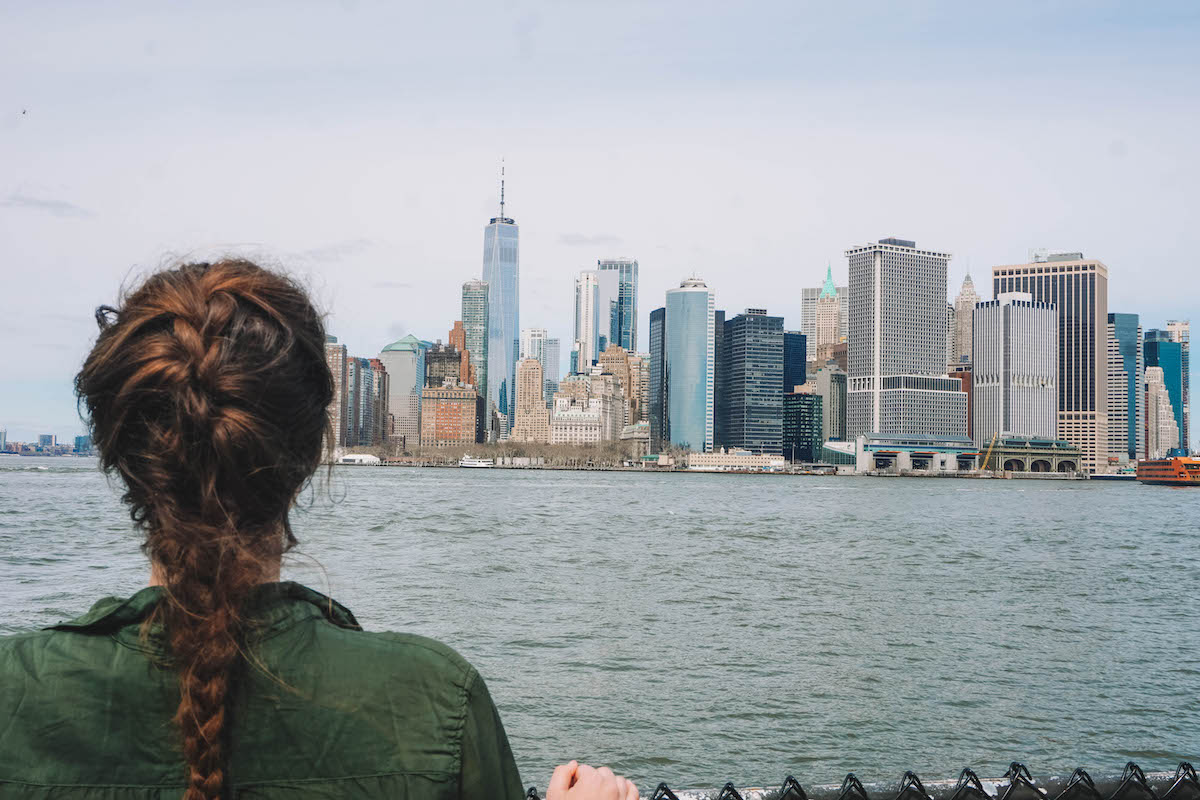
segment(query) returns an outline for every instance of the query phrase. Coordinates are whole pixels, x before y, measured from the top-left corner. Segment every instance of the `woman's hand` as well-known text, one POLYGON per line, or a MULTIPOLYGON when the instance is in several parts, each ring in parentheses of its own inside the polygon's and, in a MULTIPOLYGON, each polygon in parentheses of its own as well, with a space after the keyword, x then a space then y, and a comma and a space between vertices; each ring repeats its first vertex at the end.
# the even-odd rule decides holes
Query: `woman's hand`
POLYGON ((572 761, 556 768, 550 780, 547 790, 546 800, 638 800, 639 796, 637 789, 633 782, 621 776, 617 776, 607 767, 595 768, 572 761))

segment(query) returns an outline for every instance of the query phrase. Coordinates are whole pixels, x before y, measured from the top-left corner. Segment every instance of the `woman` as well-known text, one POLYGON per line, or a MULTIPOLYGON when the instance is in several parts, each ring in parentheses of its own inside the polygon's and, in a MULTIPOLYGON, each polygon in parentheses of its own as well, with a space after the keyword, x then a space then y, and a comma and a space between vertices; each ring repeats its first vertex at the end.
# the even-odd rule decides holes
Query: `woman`
MULTIPOLYGON (((127 599, 103 599, 85 616, 44 631, 0 639, 0 797, 213 799, 228 797, 522 798, 521 782, 500 720, 481 676, 446 645, 411 634, 363 632, 345 607, 296 583, 279 582, 281 556, 295 544, 288 510, 321 461, 333 383, 325 362, 323 321, 297 284, 246 261, 228 260, 158 272, 128 296, 120 309, 98 309, 99 337, 75 382, 105 471, 120 476, 132 518, 145 535, 144 548, 151 565, 150 586, 127 599)), ((632 784, 608 771, 571 763, 555 770, 548 797, 574 800, 636 798, 632 784)))

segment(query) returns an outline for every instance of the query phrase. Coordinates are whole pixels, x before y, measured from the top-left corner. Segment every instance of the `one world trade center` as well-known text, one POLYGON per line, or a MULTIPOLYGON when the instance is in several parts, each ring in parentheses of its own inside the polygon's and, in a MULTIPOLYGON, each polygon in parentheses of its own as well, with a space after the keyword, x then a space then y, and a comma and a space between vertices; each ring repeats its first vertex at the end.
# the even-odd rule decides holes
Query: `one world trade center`
POLYGON ((519 350, 519 284, 518 227, 513 219, 505 216, 504 172, 502 167, 499 215, 491 219, 485 229, 482 278, 488 285, 488 309, 489 313, 487 371, 488 426, 493 438, 506 437, 512 422, 512 413, 516 408, 516 390, 515 373, 519 350), (492 412, 499 412, 499 420, 495 420, 492 412))

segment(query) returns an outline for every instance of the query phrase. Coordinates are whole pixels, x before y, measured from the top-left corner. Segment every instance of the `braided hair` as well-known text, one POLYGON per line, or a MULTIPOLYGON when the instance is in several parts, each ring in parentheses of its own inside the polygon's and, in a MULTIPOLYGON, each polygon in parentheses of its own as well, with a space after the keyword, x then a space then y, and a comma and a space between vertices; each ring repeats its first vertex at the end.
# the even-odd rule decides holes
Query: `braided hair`
POLYGON ((86 408, 103 470, 120 476, 131 517, 145 535, 143 548, 162 578, 166 594, 153 619, 161 622, 179 680, 180 701, 174 717, 188 774, 184 800, 214 800, 226 790, 228 759, 227 707, 242 650, 241 607, 252 587, 266 579, 284 552, 296 543, 288 521, 288 510, 320 461, 334 385, 324 357, 324 324, 303 290, 289 279, 242 259, 185 265, 156 273, 126 296, 119 309, 103 307, 96 312, 102 331, 76 379, 76 391, 86 408))

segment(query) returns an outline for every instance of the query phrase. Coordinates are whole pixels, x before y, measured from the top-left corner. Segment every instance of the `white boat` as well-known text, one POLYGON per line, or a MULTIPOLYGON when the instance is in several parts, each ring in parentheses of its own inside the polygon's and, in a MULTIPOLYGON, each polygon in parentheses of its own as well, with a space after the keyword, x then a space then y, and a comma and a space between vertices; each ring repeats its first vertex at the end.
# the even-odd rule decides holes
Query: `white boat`
POLYGON ((488 458, 476 458, 466 454, 458 463, 458 466, 470 468, 490 468, 494 467, 494 459, 488 458))

